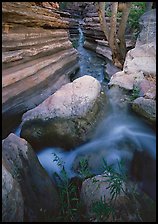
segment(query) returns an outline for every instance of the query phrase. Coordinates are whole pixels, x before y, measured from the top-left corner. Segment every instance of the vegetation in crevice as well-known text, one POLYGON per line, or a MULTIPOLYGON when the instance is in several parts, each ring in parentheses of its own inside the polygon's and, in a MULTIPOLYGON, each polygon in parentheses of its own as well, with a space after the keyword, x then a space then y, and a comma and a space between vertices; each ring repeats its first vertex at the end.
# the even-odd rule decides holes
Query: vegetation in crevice
POLYGON ((131 94, 129 97, 130 100, 132 101, 139 97, 140 91, 139 87, 138 86, 134 86, 131 94))
MULTIPOLYGON (((105 170, 102 176, 106 178, 106 182, 108 182, 107 190, 110 190, 111 199, 107 201, 105 197, 93 203, 90 209, 90 215, 86 211, 85 205, 83 203, 80 199, 80 193, 82 182, 86 179, 93 176, 93 182, 95 183, 99 180, 96 180, 94 174, 92 174, 88 168, 88 162, 86 159, 82 159, 79 164, 80 164, 80 177, 75 180, 72 180, 69 178, 64 166, 64 162, 54 153, 55 158, 54 160, 61 169, 60 174, 55 173, 60 200, 61 207, 59 214, 55 217, 53 221, 58 222, 62 221, 67 222, 90 222, 125 221, 133 221, 131 220, 127 220, 129 216, 134 215, 133 220, 139 222, 145 221, 149 217, 146 217, 146 212, 154 218, 155 204, 153 201, 148 198, 144 198, 137 189, 137 185, 133 183, 129 183, 129 177, 124 166, 124 161, 118 162, 118 167, 117 171, 112 165, 107 165, 106 161, 103 158, 103 165, 105 170), (123 193, 126 198, 125 203, 121 204, 121 206, 116 204, 117 198, 123 193), (149 212, 147 208, 150 203, 152 210, 151 208, 149 212), (143 200, 143 206, 141 205, 143 200), (126 185, 127 187, 123 187, 126 185)), ((98 185, 99 188, 99 182, 98 185)))

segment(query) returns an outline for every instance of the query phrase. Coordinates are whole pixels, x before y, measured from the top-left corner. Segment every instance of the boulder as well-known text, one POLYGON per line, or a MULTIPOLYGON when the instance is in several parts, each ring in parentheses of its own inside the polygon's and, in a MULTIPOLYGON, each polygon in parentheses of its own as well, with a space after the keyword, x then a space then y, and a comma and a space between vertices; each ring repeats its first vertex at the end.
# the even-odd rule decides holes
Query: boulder
POLYGON ((23 222, 24 214, 24 202, 19 184, 16 179, 14 179, 10 172, 8 170, 5 166, 6 165, 3 160, 2 163, 2 221, 5 222, 23 222))
POLYGON ((133 85, 134 81, 133 77, 130 76, 126 74, 122 71, 115 73, 111 78, 109 83, 107 84, 110 86, 116 85, 127 90, 131 90, 133 89, 133 85))
MULTIPOLYGON (((114 221, 112 217, 112 215, 106 217, 106 213, 103 213, 101 219, 97 216, 97 212, 95 213, 93 209, 94 209, 94 207, 98 202, 102 202, 102 206, 104 203, 110 204, 111 196, 110 189, 108 188, 109 186, 108 177, 105 177, 105 174, 101 174, 103 175, 98 175, 91 178, 86 179, 82 184, 80 197, 82 202, 85 207, 86 214, 94 220, 97 221, 114 221)), ((119 221, 120 216, 124 217, 123 216, 127 208, 128 199, 123 191, 122 190, 116 199, 115 203, 111 202, 114 207, 115 215, 118 214, 117 218, 119 221)), ((124 182, 122 185, 124 190, 126 188, 124 182)), ((128 220, 126 216, 126 221, 128 220)), ((107 206, 107 205, 103 205, 105 206, 107 206)))
POLYGON ((133 103, 132 104, 132 109, 140 115, 144 117, 148 120, 154 122, 156 121, 156 100, 155 102, 156 96, 156 47, 154 42, 150 43, 139 46, 137 46, 133 49, 129 51, 128 52, 125 61, 123 69, 123 71, 115 73, 111 78, 109 84, 108 84, 110 87, 115 86, 119 86, 119 87, 124 89, 133 91, 135 86, 136 87, 137 87, 139 91, 138 95, 134 97, 140 97, 136 99, 135 99, 133 103))
POLYGON ((133 90, 134 87, 138 87, 140 90, 142 95, 143 94, 144 94, 143 90, 141 88, 141 83, 145 83, 147 82, 148 84, 148 81, 146 80, 144 75, 142 71, 138 72, 136 72, 132 74, 128 75, 130 74, 123 72, 125 71, 120 71, 112 75, 110 80, 108 84, 110 87, 111 88, 112 86, 116 86, 120 87, 123 91, 123 89, 129 91, 129 90, 133 90))
POLYGON ((147 118, 149 121, 156 122, 156 101, 152 99, 147 99, 143 97, 139 97, 133 101, 132 105, 132 109, 137 113, 145 118, 147 118))
POLYGON ((82 203, 84 207, 84 211, 89 218, 95 222, 133 222, 150 221, 154 221, 156 216, 156 205, 150 197, 144 193, 140 192, 137 185, 130 181, 126 182, 122 182, 122 189, 118 194, 117 199, 111 201, 111 195, 109 185, 109 180, 108 182, 109 177, 105 176, 105 174, 101 174, 103 175, 98 175, 87 179, 82 183, 81 190, 80 198, 82 203), (108 209, 107 204, 113 211, 113 215, 112 213, 108 215, 108 209))
POLYGON ((59 199, 57 191, 49 176, 39 162, 37 157, 30 145, 23 139, 18 137, 12 133, 6 138, 2 142, 2 150, 3 170, 2 174, 3 180, 2 190, 3 196, 2 194, 3 203, 2 201, 3 212, 2 216, 4 221, 20 222, 21 221, 25 222, 47 221, 51 221, 53 217, 59 209, 59 199))
POLYGON ((35 147, 40 147, 48 145, 60 147, 67 149, 69 149, 78 145, 89 139, 94 128, 96 124, 97 119, 99 119, 103 113, 102 107, 106 105, 106 99, 105 95, 101 90, 101 86, 99 82, 94 78, 90 76, 85 75, 75 80, 71 83, 67 84, 63 86, 57 91, 37 107, 25 113, 22 118, 22 122, 21 137, 25 138, 29 143, 35 147))
POLYGON ((138 46, 133 49, 129 51, 128 51, 123 68, 124 72, 130 74, 142 71, 145 75, 149 75, 150 74, 154 76, 156 75, 156 46, 154 42, 150 43, 149 43, 139 46, 138 46))

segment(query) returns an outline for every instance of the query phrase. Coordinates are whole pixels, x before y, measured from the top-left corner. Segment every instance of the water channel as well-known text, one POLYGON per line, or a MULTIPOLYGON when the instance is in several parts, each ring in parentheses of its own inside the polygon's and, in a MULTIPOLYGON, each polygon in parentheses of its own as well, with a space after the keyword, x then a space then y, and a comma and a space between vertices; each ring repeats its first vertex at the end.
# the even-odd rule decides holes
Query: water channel
MULTIPOLYGON (((99 57, 93 52, 84 48, 83 45, 84 37, 81 28, 79 28, 79 35, 76 39, 78 45, 77 49, 79 53, 80 62, 80 69, 74 78, 74 79, 83 75, 90 75, 96 78, 103 85, 111 105, 109 112, 101 123, 97 126, 92 140, 78 147, 67 152, 60 148, 45 148, 38 152, 37 155, 40 162, 50 176, 54 181, 54 173, 60 174, 61 168, 55 160, 55 154, 62 161, 69 178, 79 176, 77 168, 79 159, 85 158, 88 159, 89 170, 94 174, 99 174, 103 172, 102 159, 106 160, 108 165, 113 165, 117 170, 118 161, 124 160, 128 171, 132 169, 137 170, 137 174, 143 190, 145 190, 154 200, 156 195, 156 173, 155 169, 156 165, 156 136, 151 127, 135 116, 130 113, 127 109, 123 110, 116 106, 114 98, 117 98, 117 92, 114 93, 108 89, 107 84, 104 79, 104 67, 106 63, 105 59, 99 57), (139 157, 140 161, 135 162, 139 157)), ((20 135, 20 128, 16 128, 15 134, 20 135)))

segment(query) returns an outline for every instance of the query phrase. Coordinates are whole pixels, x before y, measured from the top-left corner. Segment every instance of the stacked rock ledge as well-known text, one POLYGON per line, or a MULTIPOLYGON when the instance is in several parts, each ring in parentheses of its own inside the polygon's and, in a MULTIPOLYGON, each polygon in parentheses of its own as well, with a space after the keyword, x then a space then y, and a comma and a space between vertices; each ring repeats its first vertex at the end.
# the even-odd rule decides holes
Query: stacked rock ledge
MULTIPOLYGON (((59 12, 55 12, 55 10, 48 9, 37 6, 34 2, 2 2, 2 65, 2 102, 3 130, 10 129, 14 126, 13 122, 26 111, 35 107, 39 104, 63 85, 70 82, 70 76, 76 72, 79 68, 77 51, 73 47, 69 39, 69 23, 66 19, 61 17, 59 12)), ((8 135, 3 133, 5 138, 8 135)))

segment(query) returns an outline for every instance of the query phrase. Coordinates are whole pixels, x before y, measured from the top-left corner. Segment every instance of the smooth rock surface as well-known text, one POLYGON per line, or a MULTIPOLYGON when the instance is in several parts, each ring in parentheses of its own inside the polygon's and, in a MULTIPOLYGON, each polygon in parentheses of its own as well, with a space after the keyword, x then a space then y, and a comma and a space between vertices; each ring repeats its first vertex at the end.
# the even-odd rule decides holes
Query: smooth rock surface
POLYGON ((4 166, 2 175, 3 179, 2 191, 3 195, 2 194, 3 215, 2 213, 3 220, 8 222, 10 221, 14 222, 25 221, 29 222, 44 221, 48 221, 52 220, 53 215, 58 211, 59 207, 59 199, 57 191, 49 176, 39 162, 37 157, 35 153, 29 144, 23 139, 16 136, 15 134, 11 133, 7 138, 2 141, 2 158, 4 166))
POLYGON ((101 113, 104 113, 101 109, 104 105, 106 98, 104 94, 101 94, 101 86, 99 82, 94 78, 90 76, 85 75, 75 80, 71 83, 65 85, 48 98, 41 104, 35 108, 25 113, 22 118, 22 125, 21 136, 28 140, 32 144, 39 143, 41 146, 42 142, 47 145, 50 140, 50 145, 66 148, 70 148, 75 146, 84 141, 88 138, 91 131, 92 131, 96 121, 101 113))
POLYGON ((138 97, 140 98, 135 99, 132 104, 132 109, 140 115, 146 118, 151 121, 156 122, 156 101, 151 99, 147 99, 143 97, 138 97))
POLYGON ((19 184, 13 177, 10 172, 9 172, 5 166, 5 164, 2 160, 2 221, 5 222, 23 222, 24 214, 24 203, 21 191, 19 184))

